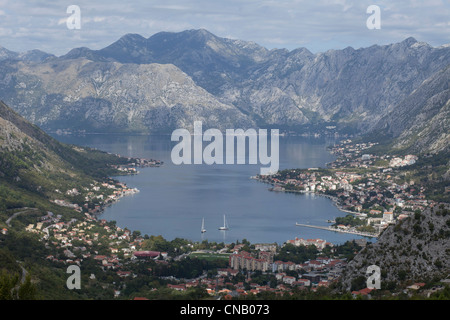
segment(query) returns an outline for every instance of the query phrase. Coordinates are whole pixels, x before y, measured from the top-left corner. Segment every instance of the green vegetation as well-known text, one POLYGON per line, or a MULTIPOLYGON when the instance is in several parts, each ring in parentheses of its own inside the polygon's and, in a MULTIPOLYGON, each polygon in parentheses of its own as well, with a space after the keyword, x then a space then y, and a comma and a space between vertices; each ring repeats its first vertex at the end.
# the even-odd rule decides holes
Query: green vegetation
POLYGON ((185 278, 190 279, 198 277, 203 274, 203 271, 215 271, 220 268, 226 268, 228 265, 228 260, 221 259, 221 258, 213 260, 209 259, 201 259, 188 257, 179 261, 175 261, 167 265, 156 265, 153 270, 153 275, 160 277, 164 277, 173 276, 177 278, 185 278))
POLYGON ((165 240, 161 235, 157 236, 151 236, 146 238, 142 244, 141 247, 142 250, 157 251, 162 252, 167 252, 169 256, 173 256, 185 253, 192 251, 192 247, 187 246, 190 242, 184 239, 179 238, 173 239, 175 240, 169 241, 165 240))
POLYGON ((353 240, 354 241, 347 241, 342 245, 336 246, 334 249, 335 254, 340 257, 350 260, 363 248, 359 245, 353 240))
MULTIPOLYGON (((56 197, 79 205, 88 204, 83 210, 92 209, 101 202, 85 200, 93 185, 98 188, 98 193, 107 196, 113 193, 101 182, 116 183, 106 176, 120 174, 111 165, 127 164, 130 160, 91 149, 64 145, 43 134, 38 128, 16 120, 17 125, 28 133, 18 149, 0 152, 0 227, 8 229, 6 235, 0 234, 0 299, 114 299, 116 289, 121 291, 119 299, 128 299, 138 296, 144 296, 151 299, 206 299, 210 297, 204 285, 199 284, 181 293, 167 286, 177 284, 179 279, 191 279, 205 276, 211 279, 217 277, 219 269, 229 268, 229 256, 237 242, 228 246, 228 253, 218 253, 226 244, 206 241, 195 243, 179 238, 169 241, 160 236, 141 236, 140 231, 133 231, 129 239, 122 241, 108 230, 118 230, 115 222, 95 222, 80 234, 73 226, 66 225, 64 237, 70 233, 77 236, 70 239, 70 246, 64 246, 59 229, 49 231, 46 241, 36 233, 24 231, 26 227, 50 211, 61 216, 64 222, 75 218, 80 222, 85 216, 71 209, 53 204, 49 200, 56 197), (68 256, 82 267, 82 290, 68 290, 66 286, 68 256), (139 250, 148 250, 168 253, 167 260, 160 255, 156 260, 134 259, 130 254, 131 243, 139 250), (79 189, 79 194, 69 194, 65 191, 79 189), (35 148, 40 143, 46 148, 35 148)), ((428 192, 437 199, 445 199, 445 181, 439 175, 445 176, 446 155, 435 158, 430 162, 423 161, 406 169, 399 169, 402 173, 399 183, 413 180, 427 187, 428 192)), ((287 243, 274 255, 274 260, 288 261, 298 264, 315 259, 319 255, 342 258, 351 261, 362 248, 352 240, 340 246, 327 247, 320 252, 315 246, 295 246, 287 243)), ((412 216, 411 228, 407 229, 403 220, 394 227, 398 242, 409 233, 418 239, 433 240, 450 238, 450 217, 443 226, 430 222, 424 223, 427 214, 417 210, 412 216)), ((292 288, 288 295, 282 296, 273 292, 264 292, 246 298, 271 299, 353 299, 350 294, 335 293, 333 285, 329 288, 318 288, 315 293, 309 288, 304 289, 292 288)), ((275 273, 249 272, 245 271, 224 279, 228 288, 242 281, 246 290, 251 289, 246 277, 251 275, 252 283, 276 288, 282 281, 276 279, 275 273)), ((314 175, 316 179, 332 174, 336 170, 320 169, 316 170, 284 170, 279 173, 280 179, 288 179, 300 175, 314 175)), ((354 227, 362 231, 374 231, 372 226, 365 225, 364 221, 352 215, 336 218, 336 223, 354 227)), ((404 256, 417 252, 417 256, 427 245, 421 243, 415 246, 407 245, 398 250, 398 254, 404 256)), ((442 270, 447 266, 445 258, 434 259, 422 251, 422 256, 435 268, 442 270)), ((389 205, 372 200, 362 209, 392 210, 389 205)), ((357 290, 365 287, 365 277, 359 277, 352 280, 351 288, 357 290)), ((257 254, 254 245, 244 239, 239 250, 257 254)), ((400 281, 408 281, 407 266, 401 266, 396 275, 400 281)), ((447 288, 430 298, 448 299, 449 293, 447 288)), ((394 282, 385 282, 382 290, 394 290, 398 285, 394 282)), ((444 218, 450 212, 442 206, 435 214, 444 218)), ((305 271, 285 270, 287 275, 296 277, 305 271)), ((352 182, 353 186, 370 181, 367 177, 352 182)), ((287 183, 286 189, 297 190, 303 188, 287 183)), ((379 191, 385 197, 394 198, 392 193, 379 191)), ((356 173, 365 173, 367 169, 350 169, 356 173)), ((378 192, 372 192, 369 197, 376 197, 378 192)), ((381 298, 383 294, 375 293, 374 297, 381 298)), ((415 195, 413 186, 408 191, 415 195)))
POLYGON ((1 247, 0 252, 0 290, 2 293, 0 299, 24 299, 29 300, 40 299, 78 299, 77 291, 71 291, 66 288, 65 283, 67 277, 63 265, 59 266, 53 265, 44 259, 49 252, 42 243, 37 240, 35 235, 24 232, 19 232, 10 231, 7 236, 0 236, 0 243, 1 247), (23 270, 27 273, 23 280, 23 270), (15 291, 10 289, 15 287, 15 291))
MULTIPOLYGON (((109 196, 114 191, 102 186, 105 181, 110 187, 117 182, 107 177, 111 175, 121 175, 125 173, 116 169, 117 166, 125 165, 136 160, 121 157, 93 149, 62 144, 49 136, 36 126, 29 123, 0 101, 0 121, 6 120, 14 126, 4 128, 0 137, 2 144, 0 151, 0 228, 6 230, 5 234, 0 233, 0 253, 1 289, 3 299, 109 299, 113 297, 113 289, 109 287, 102 287, 101 283, 89 280, 88 275, 83 275, 86 291, 68 290, 65 282, 67 278, 65 271, 66 265, 59 262, 52 262, 45 258, 51 255, 64 257, 64 248, 55 248, 44 243, 37 234, 25 231, 26 226, 37 223, 37 218, 51 212, 63 221, 84 218, 83 214, 75 211, 71 208, 58 205, 49 201, 58 199, 70 204, 87 205, 84 212, 101 204, 97 199, 85 200, 87 194, 109 196), (68 190, 78 190, 71 194, 68 190)), ((100 238, 96 249, 101 254, 109 253, 109 242, 104 238, 100 238)), ((53 234, 48 238, 51 242, 58 243, 53 234)), ((73 241, 72 245, 81 246, 81 241, 73 241)), ((86 261, 86 271, 92 267, 86 261)), ((103 229, 99 226, 96 231, 102 233, 103 229)), ((100 278, 105 275, 95 272, 100 278)), ((77 257, 82 258, 81 254, 77 252, 77 257)))
POLYGON ((275 257, 274 255, 274 260, 287 261, 291 261, 300 264, 312 259, 316 258, 319 251, 314 245, 306 246, 302 245, 298 246, 291 244, 285 244, 281 249, 279 253, 275 257))
POLYGON ((334 226, 341 225, 349 226, 354 227, 361 226, 365 225, 365 221, 351 214, 348 214, 344 217, 336 217, 334 226))
POLYGON ((36 297, 36 288, 31 282, 30 276, 26 276, 26 277, 22 283, 17 274, 11 275, 4 270, 0 275, 0 300, 34 300, 36 297))
POLYGON ((446 186, 448 189, 449 183, 448 176, 450 153, 448 152, 443 152, 433 155, 428 155, 428 154, 421 156, 415 164, 410 166, 399 169, 403 178, 400 182, 407 181, 414 181, 416 185, 422 186, 426 189, 424 193, 428 199, 438 202, 443 202, 450 203, 450 192, 446 191, 446 186))
POLYGON ((192 257, 197 258, 203 260, 209 260, 211 261, 218 260, 222 259, 228 261, 229 259, 230 254, 228 253, 206 253, 198 252, 194 252, 189 255, 192 257))

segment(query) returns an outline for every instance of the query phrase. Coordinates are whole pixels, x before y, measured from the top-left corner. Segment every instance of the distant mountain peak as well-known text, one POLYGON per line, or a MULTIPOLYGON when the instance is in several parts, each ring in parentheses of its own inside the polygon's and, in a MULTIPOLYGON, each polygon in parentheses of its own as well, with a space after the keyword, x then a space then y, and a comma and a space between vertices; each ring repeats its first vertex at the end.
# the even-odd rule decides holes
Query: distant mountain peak
POLYGON ((58 57, 61 59, 75 59, 83 57, 83 58, 92 59, 95 55, 95 51, 90 49, 87 47, 79 47, 71 50, 66 54, 65 55, 58 57))
POLYGON ((414 45, 414 44, 418 42, 414 37, 409 37, 407 38, 403 41, 400 43, 405 44, 408 46, 414 45))
POLYGON ((408 48, 415 48, 413 49, 422 48, 431 48, 431 47, 428 43, 420 41, 419 41, 413 37, 409 37, 399 43, 399 45, 408 48))
POLYGON ((205 29, 201 28, 202 29, 192 29, 187 31, 195 34, 203 35, 214 36, 214 34, 212 34, 212 33, 205 29))
POLYGON ((22 53, 12 51, 0 46, 0 61, 3 60, 11 59, 24 61, 37 62, 42 62, 50 58, 55 58, 55 56, 53 55, 37 49, 30 50, 25 52, 20 52, 22 53))
POLYGON ((8 59, 12 58, 16 58, 18 55, 18 53, 13 51, 9 50, 8 49, 1 46, 0 47, 0 60, 8 59))
POLYGON ((205 29, 189 29, 184 31, 176 32, 172 32, 164 31, 156 33, 150 36, 147 40, 158 39, 162 37, 162 38, 171 37, 182 37, 180 38, 187 37, 200 37, 213 38, 211 37, 218 38, 214 34, 205 29))
POLYGON ((217 36, 205 29, 201 28, 202 29, 191 29, 183 31, 178 34, 182 35, 189 34, 189 35, 203 38, 217 38, 217 36))
POLYGON ((123 36, 117 41, 115 42, 124 42, 128 43, 129 42, 144 41, 147 39, 145 38, 139 34, 133 33, 128 33, 123 36))
POLYGON ((113 43, 102 50, 107 49, 111 49, 115 50, 122 49, 127 49, 135 47, 140 47, 144 46, 145 47, 147 39, 139 34, 131 33, 127 33, 118 40, 113 43))
POLYGON ((42 62, 50 58, 56 58, 55 56, 46 52, 37 49, 33 49, 19 54, 18 58, 25 61, 38 62, 42 62))

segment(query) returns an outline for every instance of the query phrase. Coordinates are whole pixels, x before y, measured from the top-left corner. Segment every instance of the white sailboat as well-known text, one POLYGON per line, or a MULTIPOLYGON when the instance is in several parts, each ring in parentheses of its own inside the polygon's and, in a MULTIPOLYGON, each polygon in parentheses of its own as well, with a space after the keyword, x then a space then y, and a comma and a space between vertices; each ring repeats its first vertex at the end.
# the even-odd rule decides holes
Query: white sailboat
POLYGON ((228 224, 227 226, 225 215, 224 216, 224 225, 221 227, 219 227, 219 230, 228 230, 228 224))
POLYGON ((204 226, 204 219, 203 217, 202 222, 201 233, 205 233, 206 231, 205 227, 204 226))

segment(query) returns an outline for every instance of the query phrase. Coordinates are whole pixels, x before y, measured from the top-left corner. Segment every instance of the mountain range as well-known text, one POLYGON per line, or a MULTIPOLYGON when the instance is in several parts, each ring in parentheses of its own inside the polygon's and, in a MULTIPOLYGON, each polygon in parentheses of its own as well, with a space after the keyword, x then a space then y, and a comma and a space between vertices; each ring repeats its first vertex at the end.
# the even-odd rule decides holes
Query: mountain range
POLYGON ((179 33, 162 32, 146 38, 136 34, 128 34, 103 49, 76 48, 59 57, 43 54, 33 59, 24 57, 31 56, 0 51, 0 97, 27 119, 47 130, 53 131, 60 130, 98 132, 169 132, 175 128, 192 128, 193 120, 202 120, 205 127, 226 128, 271 127, 300 132, 308 132, 333 128, 339 133, 374 134, 396 139, 393 148, 424 152, 448 151, 448 119, 450 46, 434 47, 411 38, 395 44, 356 49, 352 48, 315 53, 303 48, 293 50, 279 49, 269 50, 255 43, 218 37, 205 30, 188 30, 179 33))

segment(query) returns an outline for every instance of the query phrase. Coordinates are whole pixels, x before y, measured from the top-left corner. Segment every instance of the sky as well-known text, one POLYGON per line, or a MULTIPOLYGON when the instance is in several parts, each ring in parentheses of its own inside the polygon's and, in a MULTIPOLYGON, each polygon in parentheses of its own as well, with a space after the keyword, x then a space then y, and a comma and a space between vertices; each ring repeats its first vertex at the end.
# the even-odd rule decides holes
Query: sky
POLYGON ((147 38, 161 31, 178 32, 191 29, 205 29, 220 37, 252 41, 269 49, 284 48, 291 50, 304 46, 312 52, 322 52, 332 49, 342 49, 349 46, 356 49, 376 44, 383 45, 402 41, 410 36, 436 47, 450 43, 450 0, 397 0, 393 1, 359 0, 261 0, 138 0, 134 1, 96 0, 45 1, 0 0, 0 46, 16 52, 38 49, 60 56, 77 47, 87 47, 91 49, 102 49, 128 33, 137 33, 147 38), (71 4, 79 7, 79 28, 68 27, 67 20, 73 25, 75 11, 66 11, 71 4), (370 26, 379 21, 380 28, 367 27, 367 19, 371 22, 370 26), (379 8, 379 16, 371 9, 368 13, 368 8, 374 5, 379 8))

